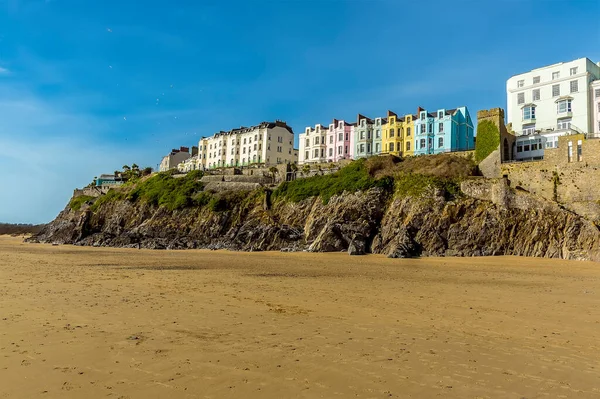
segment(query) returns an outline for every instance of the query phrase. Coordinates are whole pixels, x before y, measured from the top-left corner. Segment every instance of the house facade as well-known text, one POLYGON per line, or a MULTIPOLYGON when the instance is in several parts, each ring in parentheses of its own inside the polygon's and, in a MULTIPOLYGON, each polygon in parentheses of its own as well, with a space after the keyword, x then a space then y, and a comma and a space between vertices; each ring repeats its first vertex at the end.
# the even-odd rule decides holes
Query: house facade
POLYGON ((354 128, 354 148, 353 153, 355 159, 363 158, 371 156, 374 154, 374 140, 373 127, 374 121, 368 117, 358 114, 357 121, 354 128))
POLYGON ((461 107, 454 109, 441 109, 431 112, 419 107, 416 115, 414 119, 414 155, 436 154, 447 152, 474 150, 474 127, 467 107, 461 107))
POLYGON ((159 168, 159 172, 164 172, 173 169, 177 169, 178 165, 182 162, 191 157, 188 147, 181 147, 178 149, 174 149, 167 155, 162 158, 159 168))
POLYGON ((591 85, 590 96, 592 100, 592 129, 589 131, 600 135, 600 80, 595 80, 591 85))
POLYGON ((310 127, 306 127, 304 133, 299 134, 299 141, 298 162, 299 164, 312 163, 322 163, 327 162, 327 141, 329 129, 325 126, 317 123, 314 128, 310 127))
POLYGON ((585 57, 569 62, 563 62, 535 69, 509 78, 506 83, 507 99, 507 122, 512 124, 512 128, 518 136, 529 135, 538 135, 542 136, 547 133, 558 132, 564 134, 582 132, 586 133, 594 131, 593 92, 590 88, 594 81, 600 79, 600 65, 594 63, 585 57))
POLYGON ((326 137, 326 145, 327 143, 326 154, 327 162, 336 162, 345 159, 353 159, 354 134, 355 124, 346 122, 342 120, 333 119, 332 123, 329 125, 326 137))
POLYGON ((227 131, 221 131, 210 137, 200 139, 198 147, 198 169, 207 169, 219 167, 231 167, 248 166, 254 164, 273 165, 296 162, 293 145, 294 138, 292 128, 282 121, 264 122, 254 126, 237 128, 227 131))

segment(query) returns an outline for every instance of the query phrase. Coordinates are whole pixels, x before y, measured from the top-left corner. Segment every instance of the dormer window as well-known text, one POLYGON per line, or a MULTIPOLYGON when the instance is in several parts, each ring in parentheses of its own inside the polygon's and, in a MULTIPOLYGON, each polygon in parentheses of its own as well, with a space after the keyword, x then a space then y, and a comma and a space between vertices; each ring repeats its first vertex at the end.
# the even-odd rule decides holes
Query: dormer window
POLYGON ((440 118, 440 119, 444 117, 444 113, 443 111, 439 111, 438 114, 438 118, 440 118))
POLYGON ((425 120, 425 112, 421 112, 420 117, 421 120, 425 120))

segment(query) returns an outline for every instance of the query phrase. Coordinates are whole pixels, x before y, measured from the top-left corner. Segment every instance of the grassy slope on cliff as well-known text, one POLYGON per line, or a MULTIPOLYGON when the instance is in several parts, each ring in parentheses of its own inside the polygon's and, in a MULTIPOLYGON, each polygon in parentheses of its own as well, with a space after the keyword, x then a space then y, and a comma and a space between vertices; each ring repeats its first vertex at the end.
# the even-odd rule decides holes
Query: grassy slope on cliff
POLYGON ((420 196, 429 188, 435 188, 441 190, 449 198, 456 197, 459 193, 459 182, 466 177, 474 175, 476 171, 476 167, 472 159, 445 154, 403 158, 403 159, 391 156, 377 156, 366 159, 357 160, 335 173, 329 175, 315 176, 284 183, 277 188, 273 194, 274 199, 282 199, 295 202, 314 196, 320 196, 326 204, 332 196, 340 194, 345 191, 354 192, 378 186, 391 190, 394 186, 396 194, 404 196, 420 196))

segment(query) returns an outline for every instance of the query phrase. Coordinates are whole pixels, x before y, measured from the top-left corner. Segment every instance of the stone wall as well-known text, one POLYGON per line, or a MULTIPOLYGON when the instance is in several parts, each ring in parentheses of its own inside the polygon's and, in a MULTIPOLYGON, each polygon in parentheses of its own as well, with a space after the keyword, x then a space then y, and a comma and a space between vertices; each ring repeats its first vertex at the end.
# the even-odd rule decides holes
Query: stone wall
POLYGON ((503 164, 501 168, 501 173, 506 176, 512 188, 521 188, 533 194, 558 203, 571 210, 594 221, 600 221, 600 187, 597 183, 600 179, 600 139, 585 139, 582 134, 559 137, 559 147, 545 150, 545 159, 538 161, 503 164), (581 159, 579 160, 577 154, 577 143, 581 139, 581 159), (572 144, 572 153, 571 162, 569 162, 568 149, 569 140, 572 144))
POLYGON ((514 159, 513 146, 516 140, 515 136, 505 124, 504 119, 504 110, 501 108, 494 108, 489 110, 481 110, 477 112, 478 123, 484 120, 488 120, 494 123, 498 128, 500 136, 499 141, 499 147, 484 159, 479 165, 480 170, 485 177, 493 178, 500 177, 501 170, 500 166, 502 162, 510 161, 514 159))
POLYGON ((98 197, 108 192, 110 188, 93 186, 94 187, 86 187, 82 189, 75 189, 73 193, 73 197, 84 196, 82 195, 93 197, 98 197))

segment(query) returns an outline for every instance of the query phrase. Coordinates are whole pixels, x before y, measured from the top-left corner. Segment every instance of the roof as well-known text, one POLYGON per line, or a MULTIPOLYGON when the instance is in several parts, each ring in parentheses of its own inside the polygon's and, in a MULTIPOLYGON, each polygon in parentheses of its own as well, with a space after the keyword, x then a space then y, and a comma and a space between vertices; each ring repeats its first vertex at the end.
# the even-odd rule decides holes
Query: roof
POLYGON ((595 63, 592 60, 587 57, 583 57, 581 58, 580 58, 568 61, 560 62, 540 67, 527 71, 515 74, 510 76, 509 79, 511 79, 520 75, 548 68, 555 67, 573 62, 581 60, 586 60, 595 65, 599 65, 595 63))
POLYGON ((217 137, 221 135, 227 135, 245 133, 251 132, 257 129, 262 129, 266 128, 271 129, 276 127, 280 127, 284 128, 293 134, 293 129, 283 121, 277 120, 273 122, 263 121, 256 125, 248 127, 242 126, 241 127, 232 129, 228 131, 221 131, 213 135, 213 137, 217 137))

